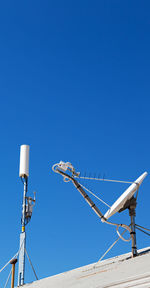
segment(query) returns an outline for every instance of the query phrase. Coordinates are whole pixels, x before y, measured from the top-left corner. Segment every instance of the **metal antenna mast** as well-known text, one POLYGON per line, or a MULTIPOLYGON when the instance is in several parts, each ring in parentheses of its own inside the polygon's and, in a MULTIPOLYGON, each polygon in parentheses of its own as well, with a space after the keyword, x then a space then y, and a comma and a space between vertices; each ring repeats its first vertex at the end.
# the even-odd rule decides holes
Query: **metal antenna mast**
MULTIPOLYGON (((135 223, 136 209, 137 201, 136 203, 137 197, 138 196, 134 197, 134 195, 132 198, 128 200, 125 204, 119 211, 119 213, 127 209, 129 210, 129 214, 131 221, 131 226, 130 224, 131 229, 130 236, 131 234, 132 244, 132 253, 133 257, 137 256, 137 252, 136 235, 136 227, 135 223)), ((138 195, 138 192, 137 193, 138 195)))
MULTIPOLYGON (((135 210, 136 206, 136 202, 135 201, 135 205, 132 206, 132 204, 129 209, 129 213, 131 220, 131 231, 132 229, 131 235, 133 235, 132 238, 132 253, 133 257, 137 256, 137 252, 136 239, 136 235, 135 222, 135 218, 136 214, 135 210)), ((135 199, 134 197, 133 199, 135 199)))
POLYGON ((24 185, 23 200, 22 211, 22 215, 21 224, 22 228, 20 236, 20 241, 19 256, 18 275, 18 286, 20 286, 24 285, 25 262, 26 244, 26 236, 25 227, 29 222, 31 220, 33 207, 35 204, 35 191, 34 194, 34 199, 30 197, 27 197, 28 186, 29 168, 29 145, 21 145, 20 152, 20 166, 19 175, 24 185))
POLYGON ((26 196, 28 188, 28 184, 29 168, 29 145, 21 145, 20 150, 20 168, 19 175, 21 178, 24 185, 23 201, 22 210, 22 217, 21 221, 22 229, 20 236, 20 250, 19 257, 18 276, 18 286, 24 285, 24 280, 25 262, 25 255, 26 237, 25 227, 26 209, 26 196))

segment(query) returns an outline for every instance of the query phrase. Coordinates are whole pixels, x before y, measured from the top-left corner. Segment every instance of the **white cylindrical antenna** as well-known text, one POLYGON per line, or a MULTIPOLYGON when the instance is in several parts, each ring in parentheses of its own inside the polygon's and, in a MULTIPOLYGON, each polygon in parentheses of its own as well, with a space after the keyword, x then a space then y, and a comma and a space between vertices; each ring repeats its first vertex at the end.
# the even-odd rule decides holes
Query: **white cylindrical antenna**
POLYGON ((21 145, 20 150, 20 162, 19 177, 24 177, 24 178, 29 176, 29 145, 21 145))

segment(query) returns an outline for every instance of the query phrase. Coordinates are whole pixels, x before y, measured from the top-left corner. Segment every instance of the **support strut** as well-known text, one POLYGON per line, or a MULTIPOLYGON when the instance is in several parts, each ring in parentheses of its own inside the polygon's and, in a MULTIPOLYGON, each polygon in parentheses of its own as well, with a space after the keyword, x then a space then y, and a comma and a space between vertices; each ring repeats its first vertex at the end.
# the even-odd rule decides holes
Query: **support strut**
POLYGON ((136 237, 135 219, 136 213, 135 208, 136 210, 136 200, 133 196, 131 203, 131 205, 129 207, 129 213, 131 221, 131 234, 130 232, 132 239, 132 257, 138 256, 137 255, 138 253, 137 252, 136 237))

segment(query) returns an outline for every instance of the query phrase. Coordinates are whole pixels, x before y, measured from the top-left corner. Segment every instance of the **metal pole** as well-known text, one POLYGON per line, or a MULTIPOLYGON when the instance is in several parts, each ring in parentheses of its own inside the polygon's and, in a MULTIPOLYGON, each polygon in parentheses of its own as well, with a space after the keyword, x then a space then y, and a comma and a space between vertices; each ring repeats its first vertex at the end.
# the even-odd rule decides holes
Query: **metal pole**
POLYGON ((23 198, 22 215, 22 231, 20 235, 20 246, 19 259, 18 276, 18 286, 20 286, 24 285, 24 280, 25 262, 25 251, 26 239, 25 226, 25 222, 26 204, 26 198, 28 183, 28 177, 26 176, 24 176, 24 191, 23 198))
POLYGON ((134 206, 130 206, 129 210, 129 214, 131 219, 131 230, 132 230, 130 234, 131 234, 132 238, 132 255, 133 257, 137 256, 137 251, 136 240, 136 236, 135 221, 135 217, 136 213, 135 212, 135 208, 134 206))
POLYGON ((10 264, 12 264, 12 273, 11 284, 11 288, 14 288, 14 284, 15 272, 15 264, 17 263, 17 259, 14 259, 10 261, 10 264))
POLYGON ((87 194, 78 182, 73 178, 71 179, 73 183, 76 188, 80 193, 86 201, 98 216, 100 219, 104 219, 105 221, 105 219, 103 215, 99 209, 87 194))
POLYGON ((70 179, 76 188, 80 193, 86 201, 98 216, 100 219, 104 219, 104 221, 106 220, 103 215, 99 209, 91 199, 81 186, 75 179, 64 172, 58 169, 59 173, 65 177, 70 179))
POLYGON ((25 219, 26 205, 26 199, 27 189, 28 183, 28 179, 25 175, 24 182, 24 188, 23 203, 22 218, 22 232, 26 231, 25 230, 25 219))

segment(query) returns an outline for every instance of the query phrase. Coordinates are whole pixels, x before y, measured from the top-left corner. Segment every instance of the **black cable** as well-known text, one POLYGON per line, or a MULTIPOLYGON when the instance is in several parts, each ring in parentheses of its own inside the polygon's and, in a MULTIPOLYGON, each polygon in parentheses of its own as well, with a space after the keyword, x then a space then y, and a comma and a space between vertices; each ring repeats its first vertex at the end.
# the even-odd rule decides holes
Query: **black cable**
POLYGON ((142 232, 149 236, 150 236, 150 233, 146 232, 141 229, 137 227, 135 228, 142 232))
POLYGON ((150 231, 150 229, 144 227, 137 224, 134 224, 137 226, 145 230, 150 231))

